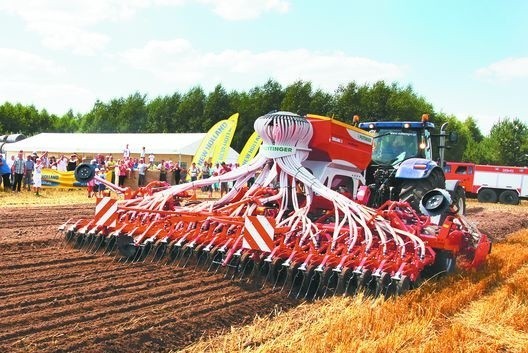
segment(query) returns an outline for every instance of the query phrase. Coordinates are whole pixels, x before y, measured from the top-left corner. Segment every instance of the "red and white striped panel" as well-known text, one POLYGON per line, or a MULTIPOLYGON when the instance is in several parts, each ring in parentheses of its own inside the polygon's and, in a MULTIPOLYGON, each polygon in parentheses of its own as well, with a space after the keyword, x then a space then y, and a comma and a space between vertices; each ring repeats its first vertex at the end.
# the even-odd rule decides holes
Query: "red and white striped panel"
POLYGON ((94 218, 97 226, 115 227, 117 220, 117 200, 109 197, 104 197, 102 198, 98 198, 96 203, 95 214, 94 218))
POLYGON ((243 243, 243 248, 263 251, 266 252, 271 252, 274 247, 273 238, 274 240, 275 220, 273 219, 261 215, 257 216, 247 216, 245 220, 245 229, 243 243))

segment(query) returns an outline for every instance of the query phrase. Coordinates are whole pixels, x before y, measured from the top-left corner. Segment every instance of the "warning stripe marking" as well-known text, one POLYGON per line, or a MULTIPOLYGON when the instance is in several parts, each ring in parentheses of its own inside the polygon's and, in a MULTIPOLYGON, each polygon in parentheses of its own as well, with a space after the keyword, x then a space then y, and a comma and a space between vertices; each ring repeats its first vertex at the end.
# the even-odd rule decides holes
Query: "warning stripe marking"
POLYGON ((274 228, 275 220, 272 218, 267 218, 264 216, 260 215, 258 216, 248 216, 245 220, 245 229, 243 247, 255 250, 259 250, 267 252, 271 252, 274 247, 273 237, 274 239, 274 228))
POLYGON ((96 220, 96 225, 101 226, 115 226, 117 219, 117 200, 113 199, 109 197, 103 197, 105 198, 98 199, 96 205, 95 215, 94 219, 96 220))

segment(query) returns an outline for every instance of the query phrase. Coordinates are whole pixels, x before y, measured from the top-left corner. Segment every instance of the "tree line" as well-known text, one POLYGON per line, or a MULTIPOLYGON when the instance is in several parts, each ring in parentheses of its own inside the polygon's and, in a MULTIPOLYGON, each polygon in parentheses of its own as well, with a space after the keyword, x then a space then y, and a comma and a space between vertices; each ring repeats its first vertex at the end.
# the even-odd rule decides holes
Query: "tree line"
POLYGON ((218 121, 226 118, 235 112, 240 112, 239 123, 231 146, 239 152, 253 131, 253 122, 260 116, 275 110, 289 111, 302 115, 309 113, 328 116, 351 124, 353 115, 359 115, 363 121, 402 120, 417 120, 425 113, 429 113, 430 119, 437 127, 448 121, 449 130, 458 132, 459 141, 445 152, 447 160, 473 162, 483 164, 498 164, 514 166, 528 166, 528 126, 517 118, 505 118, 495 122, 488 136, 484 136, 474 118, 470 117, 460 121, 456 116, 434 111, 433 105, 414 91, 412 87, 382 81, 361 85, 353 81, 330 93, 313 87, 311 82, 299 80, 286 87, 271 79, 264 84, 245 91, 227 91, 220 83, 210 93, 197 86, 184 93, 176 92, 170 95, 148 99, 147 95, 137 92, 125 98, 116 98, 106 102, 96 101, 90 111, 84 114, 69 111, 61 116, 48 113, 45 109, 39 110, 32 105, 27 106, 6 102, 0 106, 0 134, 22 133, 28 136, 44 132, 139 133, 172 133, 205 132, 218 121))

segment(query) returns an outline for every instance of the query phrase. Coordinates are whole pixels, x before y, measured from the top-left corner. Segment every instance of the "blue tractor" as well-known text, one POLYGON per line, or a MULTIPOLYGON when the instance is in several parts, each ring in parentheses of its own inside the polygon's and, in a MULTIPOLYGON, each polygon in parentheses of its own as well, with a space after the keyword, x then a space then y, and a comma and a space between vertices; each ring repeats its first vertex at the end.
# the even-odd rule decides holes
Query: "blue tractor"
POLYGON ((388 200, 397 200, 406 201, 418 212, 433 216, 454 212, 461 214, 465 214, 465 192, 456 180, 446 180, 443 169, 446 140, 456 142, 457 137, 455 133, 448 134, 446 130, 447 124, 443 124, 438 134, 433 134, 435 125, 428 121, 428 117, 425 113, 420 122, 402 121, 390 121, 368 122, 359 123, 359 128, 371 132, 374 136, 374 143, 371 163, 365 173, 366 184, 369 195, 367 205, 374 207, 378 207, 388 200), (438 163, 433 158, 433 145, 431 139, 438 136, 438 163))

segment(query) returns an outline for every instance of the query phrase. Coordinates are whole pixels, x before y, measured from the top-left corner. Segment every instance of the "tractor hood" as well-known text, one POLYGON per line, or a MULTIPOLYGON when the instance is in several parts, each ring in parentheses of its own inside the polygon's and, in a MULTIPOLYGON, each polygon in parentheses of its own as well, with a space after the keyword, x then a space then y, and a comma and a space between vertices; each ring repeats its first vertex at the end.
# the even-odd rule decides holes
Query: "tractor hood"
POLYGON ((438 164, 435 162, 427 159, 421 158, 412 158, 404 161, 400 164, 397 171, 395 176, 396 178, 417 179, 421 179, 427 177, 431 172, 434 168, 438 168, 438 164))

